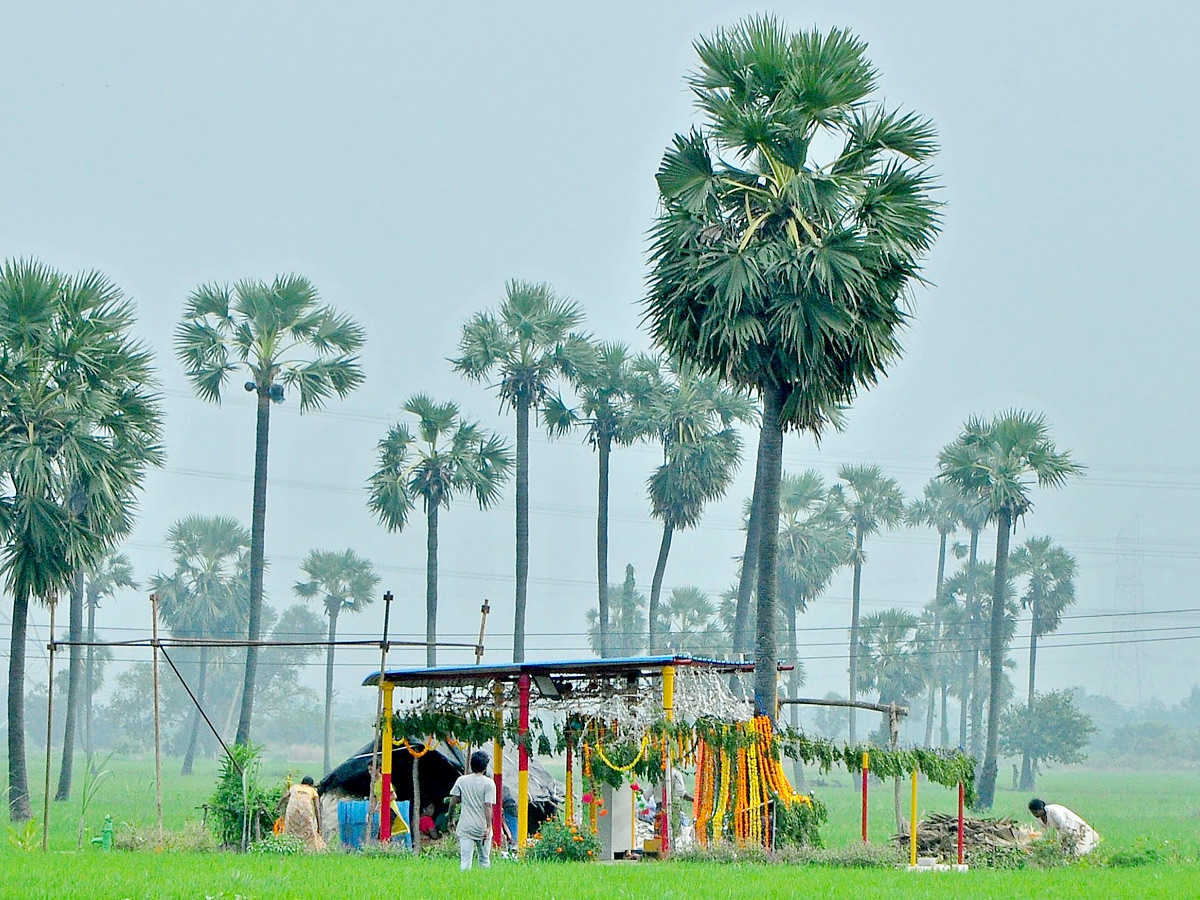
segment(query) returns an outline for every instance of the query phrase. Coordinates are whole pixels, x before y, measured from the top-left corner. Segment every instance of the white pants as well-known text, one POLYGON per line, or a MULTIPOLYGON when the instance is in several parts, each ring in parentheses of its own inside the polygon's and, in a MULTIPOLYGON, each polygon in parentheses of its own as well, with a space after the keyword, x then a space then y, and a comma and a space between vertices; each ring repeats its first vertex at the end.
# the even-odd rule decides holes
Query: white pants
POLYGON ((486 837, 481 840, 459 837, 460 849, 460 870, 468 870, 472 868, 475 854, 478 849, 481 867, 486 868, 490 867, 490 840, 486 837))

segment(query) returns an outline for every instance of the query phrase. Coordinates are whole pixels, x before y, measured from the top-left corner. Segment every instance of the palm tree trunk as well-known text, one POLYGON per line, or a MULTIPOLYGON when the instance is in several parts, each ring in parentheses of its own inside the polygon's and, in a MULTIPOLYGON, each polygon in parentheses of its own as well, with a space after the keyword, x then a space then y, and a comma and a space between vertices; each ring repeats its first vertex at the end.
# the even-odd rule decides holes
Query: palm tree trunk
MULTIPOLYGON (((971 725, 971 754, 977 761, 981 759, 982 743, 981 737, 982 697, 979 672, 980 662, 980 649, 982 621, 971 622, 968 618, 967 627, 971 649, 971 691, 970 695, 971 725)), ((968 585, 967 608, 973 615, 976 607, 976 589, 975 574, 978 552, 979 528, 972 528, 970 536, 968 558, 968 585)))
POLYGON ((991 615, 990 650, 990 686, 985 757, 980 779, 979 800, 982 808, 991 808, 994 799, 997 771, 1001 694, 1003 684, 1005 599, 1007 583, 1007 569, 1012 520, 1010 512, 1001 510, 998 516, 995 574, 991 615))
POLYGON ((199 649, 198 671, 196 697, 198 707, 194 712, 192 725, 185 754, 180 771, 181 776, 189 776, 193 773, 194 761, 196 754, 200 732, 201 716, 200 706, 205 702, 209 648, 202 645, 199 649))
POLYGON ((519 394, 516 405, 517 426, 516 467, 516 542, 514 626, 513 662, 518 663, 524 662, 529 546, 529 431, 530 407, 529 398, 519 394))
MULTIPOLYGON (((253 496, 250 567, 250 599, 248 621, 248 638, 252 643, 260 639, 262 613, 263 583, 265 556, 265 530, 271 384, 259 384, 257 395, 256 441, 253 496)), ((246 648, 245 669, 239 718, 235 742, 240 745, 249 744, 258 659, 258 647, 252 644, 246 648)))
MULTIPOLYGON (((788 612, 788 660, 793 667, 789 675, 789 700, 798 698, 800 685, 799 678, 797 624, 796 620, 799 603, 792 603, 788 612)), ((798 792, 805 795, 809 794, 803 762, 798 756, 793 761, 793 785, 798 792)), ((799 705, 791 703, 789 713, 790 727, 795 731, 799 731, 799 705)))
POLYGON ((658 624, 661 590, 673 534, 673 528, 669 523, 665 523, 651 588, 648 611, 648 653, 654 654, 659 652, 659 642, 660 638, 658 624))
POLYGON ((331 758, 332 732, 332 698, 334 683, 334 672, 335 646, 338 616, 340 611, 340 604, 326 606, 329 620, 328 641, 326 656, 324 713, 323 760, 324 773, 332 771, 331 758))
POLYGON ((961 668, 959 692, 960 696, 959 725, 959 749, 964 751, 968 744, 968 719, 971 695, 970 682, 971 671, 965 663, 961 668))
MULTIPOLYGON (((982 762, 984 741, 983 714, 985 695, 982 686, 982 652, 980 646, 975 646, 972 651, 972 669, 970 709, 971 713, 971 754, 978 763, 982 762)), ((975 638, 977 644, 980 638, 975 638)), ((983 627, 981 622, 978 627, 983 627)))
MULTIPOLYGON (((1035 692, 1035 680, 1037 645, 1038 634, 1036 629, 1037 615, 1036 605, 1033 611, 1033 620, 1031 624, 1031 639, 1029 657, 1028 693, 1027 701, 1028 721, 1032 723, 1035 692)), ((1032 790, 1035 785, 1035 777, 1029 752, 1028 747, 1024 747, 1022 755, 1022 765, 1019 786, 1022 791, 1032 790)))
POLYGON ((427 569, 426 602, 426 647, 427 667, 437 666, 437 649, 435 643, 437 639, 438 577, 438 504, 432 503, 427 513, 427 569))
MULTIPOLYGON (((861 589, 863 531, 861 525, 856 525, 852 590, 852 608, 849 656, 849 682, 848 695, 851 702, 856 701, 857 691, 857 678, 859 647, 859 628, 861 589)), ((852 707, 848 708, 849 742, 852 746, 856 741, 856 710, 852 707)))
POLYGON ((946 749, 949 745, 948 701, 948 686, 944 678, 940 690, 940 746, 946 749))
POLYGON ((93 700, 95 692, 95 656, 94 652, 95 634, 95 615, 99 599, 89 584, 87 599, 87 646, 85 661, 85 724, 84 737, 86 758, 90 766, 94 753, 94 737, 93 700))
POLYGON ((608 557, 608 517, 611 438, 603 434, 597 441, 599 459, 597 521, 597 563, 599 656, 604 657, 610 656, 609 639, 608 557))
POLYGON ((83 639, 84 599, 84 572, 80 569, 73 574, 69 590, 69 614, 68 639, 72 644, 69 650, 68 684, 60 775, 54 799, 58 801, 69 801, 72 785, 74 750, 80 706, 79 701, 83 686, 84 664, 83 648, 79 644, 83 639))
POLYGON ((944 689, 945 685, 942 665, 941 612, 940 601, 944 577, 947 543, 947 532, 939 529, 939 550, 934 605, 934 640, 931 649, 931 671, 933 675, 930 679, 925 735, 925 747, 931 747, 936 706, 936 691, 939 685, 944 689))
POLYGON ((750 604, 755 584, 762 531, 762 521, 763 515, 761 489, 768 467, 768 448, 761 430, 757 453, 755 477, 739 581, 733 628, 732 643, 733 654, 735 658, 750 651, 750 644, 748 632, 750 604))
POLYGON ((9 811, 12 822, 26 822, 32 815, 29 795, 25 741, 25 656, 28 619, 28 597, 14 596, 10 645, 7 702, 8 721, 9 811))
POLYGON ((765 445, 761 454, 762 469, 760 535, 756 584, 756 618, 754 688, 754 704, 757 712, 775 718, 777 713, 777 621, 776 612, 778 589, 778 531, 780 507, 780 485, 782 472, 783 433, 781 422, 783 391, 781 385, 769 383, 762 386, 763 410, 760 443, 765 445))

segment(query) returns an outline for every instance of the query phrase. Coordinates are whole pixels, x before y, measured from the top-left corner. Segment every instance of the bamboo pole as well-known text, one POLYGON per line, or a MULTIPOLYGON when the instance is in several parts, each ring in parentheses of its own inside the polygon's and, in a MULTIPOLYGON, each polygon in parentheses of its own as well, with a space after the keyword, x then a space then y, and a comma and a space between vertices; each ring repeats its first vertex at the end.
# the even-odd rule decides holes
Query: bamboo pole
POLYGON ((158 608, 159 596, 153 592, 150 596, 152 612, 152 669, 155 758, 156 818, 157 826, 157 849, 162 851, 164 842, 163 825, 162 794, 161 724, 160 711, 158 625, 158 608))
POLYGON ((50 615, 48 657, 49 662, 48 671, 47 719, 44 794, 44 807, 42 845, 42 851, 47 853, 51 812, 50 790, 52 755, 53 693, 54 681, 53 683, 55 646, 54 633, 57 596, 51 596, 50 601, 50 615))
POLYGON ((518 678, 519 709, 518 726, 518 789, 517 793, 518 815, 518 833, 516 837, 519 855, 524 857, 528 835, 528 785, 530 688, 531 678, 528 672, 522 672, 518 678))
POLYGON ((366 825, 369 840, 372 814, 379 806, 373 796, 376 776, 380 771, 380 756, 382 735, 381 730, 384 700, 384 677, 387 653, 389 648, 388 635, 390 616, 390 606, 394 596, 388 590, 384 595, 384 615, 383 628, 379 644, 381 655, 379 674, 379 689, 377 699, 377 712, 375 724, 375 737, 370 768, 371 789, 368 793, 369 800, 367 808, 366 825))
POLYGON ((909 827, 910 835, 910 865, 915 867, 917 863, 917 828, 918 806, 918 771, 914 768, 911 774, 911 815, 909 827))

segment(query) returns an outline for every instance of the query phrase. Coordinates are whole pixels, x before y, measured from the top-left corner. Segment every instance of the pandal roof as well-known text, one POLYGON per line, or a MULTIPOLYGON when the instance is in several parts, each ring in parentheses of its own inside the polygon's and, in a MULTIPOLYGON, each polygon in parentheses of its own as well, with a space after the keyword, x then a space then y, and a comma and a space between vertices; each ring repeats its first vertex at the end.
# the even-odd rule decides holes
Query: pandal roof
MULTIPOLYGON (((438 687, 460 685, 487 685, 497 682, 514 682, 523 674, 561 678, 608 678, 658 676, 665 666, 702 668, 720 673, 753 671, 754 663, 711 659, 681 655, 565 660, 488 665, 443 666, 387 670, 382 673, 383 681, 397 686, 410 687, 438 687)), ((363 681, 364 686, 379 685, 381 673, 376 671, 363 681)))

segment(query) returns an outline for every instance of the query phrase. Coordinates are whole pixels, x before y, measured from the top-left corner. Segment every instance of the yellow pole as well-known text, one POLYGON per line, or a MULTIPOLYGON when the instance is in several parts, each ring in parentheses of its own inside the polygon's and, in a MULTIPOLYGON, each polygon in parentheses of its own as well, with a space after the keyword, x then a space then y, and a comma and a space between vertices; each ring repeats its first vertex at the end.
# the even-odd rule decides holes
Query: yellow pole
MULTIPOLYGON (((382 685, 382 729, 380 746, 381 756, 381 772, 379 808, 380 812, 380 841, 385 843, 391 840, 391 800, 393 753, 393 698, 394 684, 384 681, 382 685)), ((410 821, 417 822, 410 808, 410 821)), ((416 766, 415 758, 412 765, 416 766)))
POLYGON ((496 789, 496 802, 493 808, 493 844, 498 847, 503 847, 503 830, 504 826, 503 809, 503 742, 502 738, 503 724, 503 684, 498 680, 493 683, 493 691, 495 734, 493 741, 493 776, 496 789))
MULTIPOLYGON (((663 740, 663 761, 664 783, 662 795, 663 810, 662 817, 661 851, 664 856, 669 853, 671 842, 670 836, 672 783, 673 779, 670 755, 667 740, 663 740)), ((663 711, 665 720, 670 724, 674 719, 675 666, 667 665, 662 668, 663 711)))
POLYGON ((910 866, 917 866, 917 827, 918 805, 918 771, 914 769, 911 775, 911 807, 910 830, 910 866))

